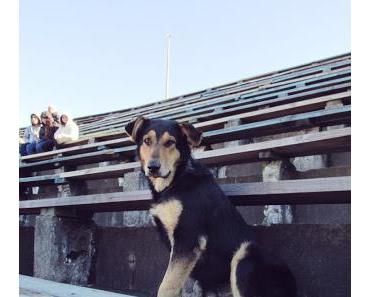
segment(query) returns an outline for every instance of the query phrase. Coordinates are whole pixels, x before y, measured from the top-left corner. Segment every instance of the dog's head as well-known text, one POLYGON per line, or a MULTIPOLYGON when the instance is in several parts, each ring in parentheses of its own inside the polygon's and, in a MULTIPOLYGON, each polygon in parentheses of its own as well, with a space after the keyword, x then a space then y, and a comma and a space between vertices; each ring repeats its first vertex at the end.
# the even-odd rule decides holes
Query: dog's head
POLYGON ((148 119, 143 117, 139 117, 126 125, 125 129, 127 133, 137 145, 137 152, 144 172, 152 184, 156 192, 161 192, 170 185, 173 181, 179 166, 187 161, 190 156, 191 148, 200 144, 201 140, 201 133, 190 124, 180 124, 172 120, 152 119, 148 119))

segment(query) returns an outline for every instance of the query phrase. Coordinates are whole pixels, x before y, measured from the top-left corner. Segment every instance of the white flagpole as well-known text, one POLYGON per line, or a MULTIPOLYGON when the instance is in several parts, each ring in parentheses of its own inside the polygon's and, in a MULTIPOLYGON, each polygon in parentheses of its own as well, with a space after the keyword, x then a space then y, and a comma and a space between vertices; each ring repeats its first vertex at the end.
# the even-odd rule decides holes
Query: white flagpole
POLYGON ((172 38, 171 34, 168 33, 166 36, 167 49, 166 52, 166 89, 165 96, 167 100, 170 96, 169 92, 170 88, 169 84, 170 76, 170 52, 171 36, 172 38))

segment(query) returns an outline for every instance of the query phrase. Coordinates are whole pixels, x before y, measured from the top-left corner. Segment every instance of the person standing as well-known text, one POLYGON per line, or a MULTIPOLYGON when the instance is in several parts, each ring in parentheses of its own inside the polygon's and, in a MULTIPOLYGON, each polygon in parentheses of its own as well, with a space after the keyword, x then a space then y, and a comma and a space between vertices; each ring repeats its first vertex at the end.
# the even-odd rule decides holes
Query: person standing
POLYGON ((55 108, 54 106, 50 105, 49 104, 48 109, 47 111, 52 114, 54 121, 55 122, 58 124, 60 124, 60 117, 58 112, 55 108))

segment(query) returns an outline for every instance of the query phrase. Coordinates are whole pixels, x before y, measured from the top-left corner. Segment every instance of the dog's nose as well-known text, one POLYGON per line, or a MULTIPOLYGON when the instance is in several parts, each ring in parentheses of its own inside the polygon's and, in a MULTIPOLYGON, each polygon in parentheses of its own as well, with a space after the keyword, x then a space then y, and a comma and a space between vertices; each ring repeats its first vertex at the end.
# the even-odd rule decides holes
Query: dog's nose
POLYGON ((159 170, 160 169, 160 165, 159 161, 155 160, 151 160, 150 162, 149 160, 148 166, 147 166, 150 173, 157 173, 159 170))

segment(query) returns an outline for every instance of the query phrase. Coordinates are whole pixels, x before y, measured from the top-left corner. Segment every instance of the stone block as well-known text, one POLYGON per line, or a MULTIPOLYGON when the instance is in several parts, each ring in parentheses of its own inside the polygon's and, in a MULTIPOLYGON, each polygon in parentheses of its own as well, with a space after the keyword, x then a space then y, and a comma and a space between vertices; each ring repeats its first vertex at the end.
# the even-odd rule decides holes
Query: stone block
POLYGON ((90 220, 86 220, 77 218, 53 216, 51 212, 45 215, 40 215, 36 217, 35 232, 34 257, 34 273, 35 277, 51 280, 64 283, 83 285, 87 285, 93 276, 93 262, 95 255, 95 224, 90 220))
POLYGON ((36 217, 35 215, 19 215, 19 225, 22 227, 34 227, 35 223, 36 217))
MULTIPOLYGON (((293 164, 286 160, 275 160, 277 161, 266 162, 263 168, 262 176, 264 182, 275 182, 281 180, 293 178, 296 176, 296 170, 293 164)), ((294 218, 293 213, 293 207, 289 205, 266 205, 263 212, 264 216, 262 224, 268 226, 274 224, 291 224, 294 218)))
POLYGON ((291 162, 293 163, 298 172, 299 171, 306 171, 314 169, 318 169, 327 167, 327 155, 315 155, 311 156, 307 156, 292 158, 291 162))

